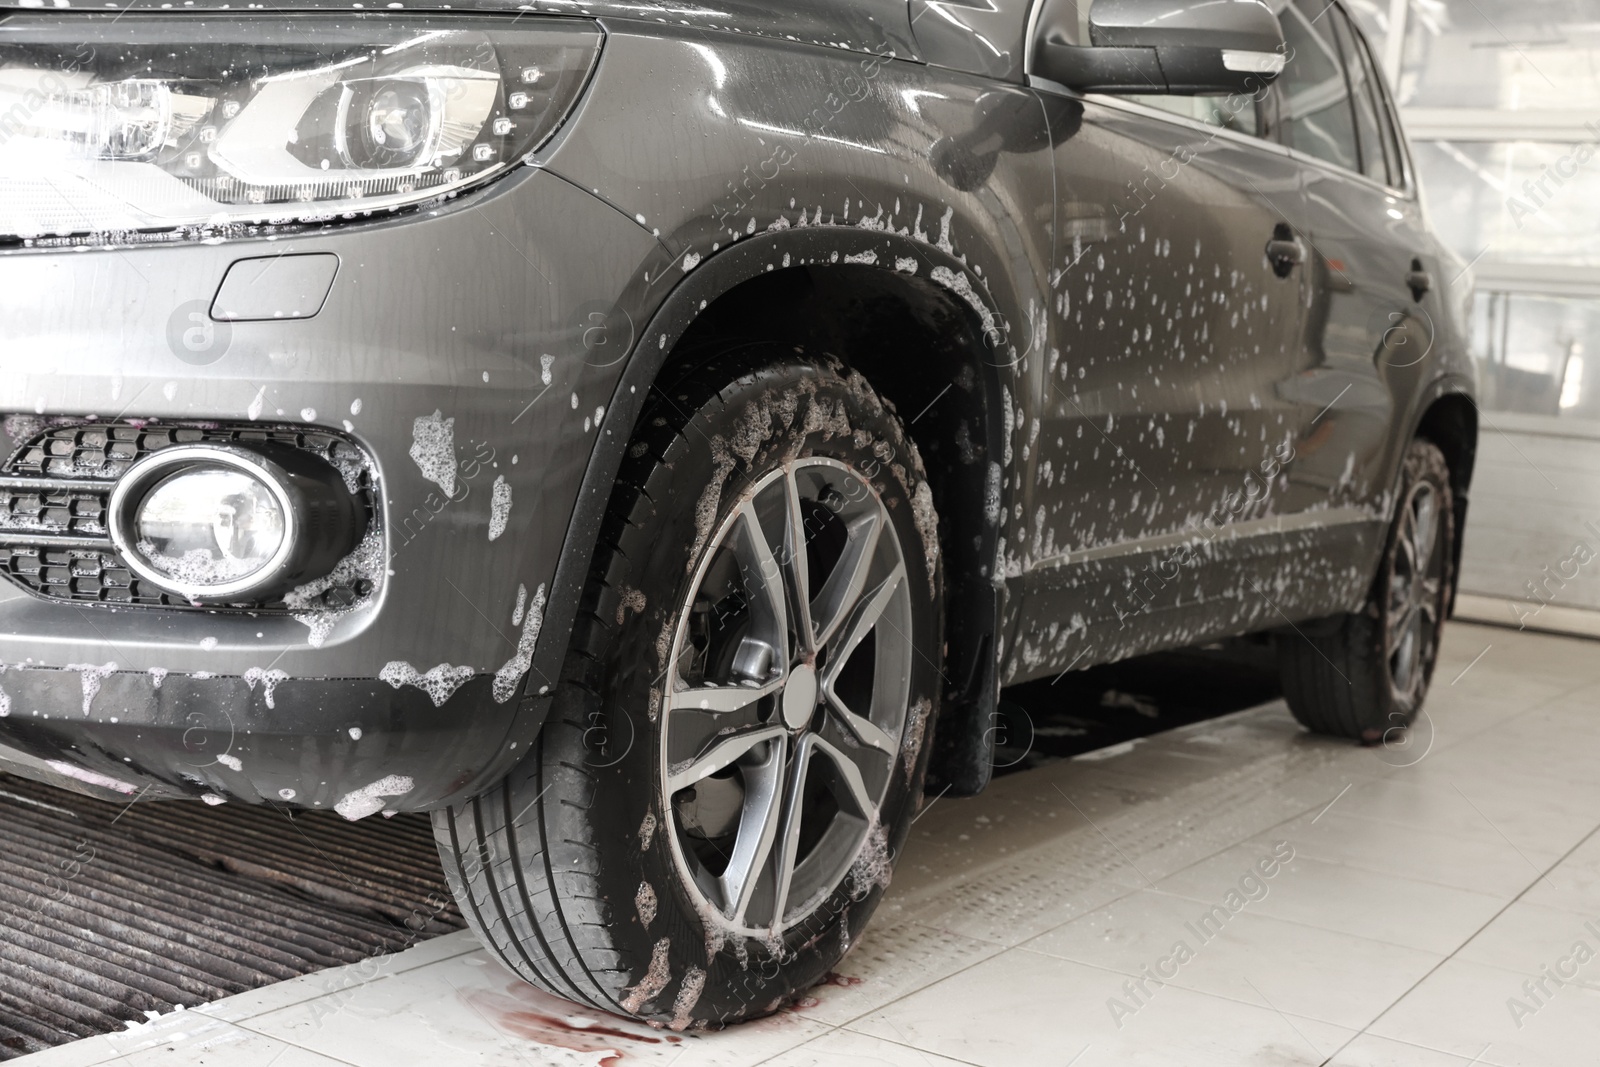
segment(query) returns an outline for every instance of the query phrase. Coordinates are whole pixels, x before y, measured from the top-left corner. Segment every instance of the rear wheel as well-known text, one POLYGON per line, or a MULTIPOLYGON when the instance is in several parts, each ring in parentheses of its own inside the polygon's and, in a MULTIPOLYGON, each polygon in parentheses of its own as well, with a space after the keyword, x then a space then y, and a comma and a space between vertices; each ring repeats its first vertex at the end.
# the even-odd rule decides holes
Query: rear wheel
POLYGON ((1287 704, 1300 722, 1314 732, 1354 738, 1369 744, 1391 741, 1414 720, 1423 703, 1435 665, 1454 576, 1455 541, 1454 506, 1448 464, 1439 448, 1425 439, 1412 441, 1404 459, 1397 508, 1377 580, 1364 610, 1307 626, 1278 638, 1280 673, 1287 704))
POLYGON ((525 978, 554 994, 676 1028, 713 1026, 774 1011, 823 978, 859 934, 883 890, 921 792, 926 728, 937 702, 942 621, 936 521, 918 457, 896 418, 861 377, 830 361, 798 359, 790 350, 761 346, 721 355, 650 399, 618 479, 550 720, 530 758, 489 794, 434 818, 447 875, 479 937, 525 978))

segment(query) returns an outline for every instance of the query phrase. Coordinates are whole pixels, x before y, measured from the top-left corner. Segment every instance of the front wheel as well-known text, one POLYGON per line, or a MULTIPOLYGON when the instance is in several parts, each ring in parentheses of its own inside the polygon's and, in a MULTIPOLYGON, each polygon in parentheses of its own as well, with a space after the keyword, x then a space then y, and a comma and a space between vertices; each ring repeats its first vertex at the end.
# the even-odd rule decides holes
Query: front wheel
POLYGON ((490 793, 434 818, 447 876, 478 936, 524 978, 553 994, 676 1029, 712 1027, 773 1012, 821 980, 857 938, 882 893, 920 795, 929 725, 938 699, 942 616, 937 525, 919 458, 895 415, 860 376, 835 363, 761 345, 721 355, 651 397, 618 477, 552 713, 530 758, 490 793))
POLYGON ((1447 460, 1437 446, 1423 438, 1412 441, 1404 458, 1395 515, 1378 575, 1365 610, 1306 626, 1278 638, 1280 673, 1286 701, 1297 720, 1314 732, 1353 738, 1368 744, 1388 741, 1411 724, 1422 705, 1435 666, 1453 582, 1456 536, 1453 496, 1447 460))

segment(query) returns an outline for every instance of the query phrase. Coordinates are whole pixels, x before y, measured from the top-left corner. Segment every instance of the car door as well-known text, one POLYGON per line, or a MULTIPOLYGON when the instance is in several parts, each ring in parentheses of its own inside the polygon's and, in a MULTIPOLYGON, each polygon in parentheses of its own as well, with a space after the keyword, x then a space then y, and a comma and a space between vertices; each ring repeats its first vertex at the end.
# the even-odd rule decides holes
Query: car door
MULTIPOLYGON (((1178 642, 1173 634, 1237 624, 1241 612, 1214 603, 1240 597, 1240 560, 1261 554, 1261 535, 1276 528, 1274 495, 1307 417, 1294 387, 1305 369, 1307 304, 1300 165, 1269 139, 1271 112, 1249 97, 1117 99, 1076 94, 1039 84, 1047 110, 1078 112, 1077 123, 1050 123, 1070 133, 1055 144, 1057 200, 1051 344, 1036 400, 1040 414, 1021 444, 1032 495, 1032 540, 1008 549, 1008 573, 1023 573, 1029 618, 1054 620, 1036 634, 1018 634, 1016 677, 1178 642)), ((1245 614, 1272 613, 1270 605, 1253 601, 1245 614)))
MULTIPOLYGON (((1297 390, 1304 407, 1319 411, 1298 451, 1290 494, 1296 507, 1321 509, 1329 522, 1342 524, 1345 536, 1330 542, 1323 564, 1331 582, 1364 583, 1383 530, 1381 501, 1403 443, 1393 433, 1397 396, 1408 395, 1432 340, 1431 295, 1410 285, 1428 280, 1431 248, 1384 89, 1369 50, 1342 9, 1323 0, 1292 0, 1279 15, 1293 57, 1278 82, 1283 139, 1303 165, 1309 235, 1314 251, 1308 278, 1313 282, 1308 369, 1297 390)), ((1332 601, 1365 592, 1354 588, 1329 592, 1332 601)))

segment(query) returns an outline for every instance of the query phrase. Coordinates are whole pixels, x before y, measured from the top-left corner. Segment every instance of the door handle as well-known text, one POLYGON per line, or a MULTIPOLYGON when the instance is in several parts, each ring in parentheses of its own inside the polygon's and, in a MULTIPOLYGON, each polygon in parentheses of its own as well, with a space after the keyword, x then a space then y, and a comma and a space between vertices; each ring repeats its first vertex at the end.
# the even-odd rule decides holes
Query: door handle
POLYGON ((1411 291, 1414 301, 1420 303, 1421 299, 1431 288, 1431 275, 1423 269, 1419 259, 1412 259, 1411 268, 1406 276, 1406 285, 1411 291))
POLYGON ((1304 262, 1306 249, 1286 223, 1278 223, 1274 230, 1273 237, 1266 243, 1265 254, 1276 276, 1280 278, 1287 278, 1297 264, 1304 262))

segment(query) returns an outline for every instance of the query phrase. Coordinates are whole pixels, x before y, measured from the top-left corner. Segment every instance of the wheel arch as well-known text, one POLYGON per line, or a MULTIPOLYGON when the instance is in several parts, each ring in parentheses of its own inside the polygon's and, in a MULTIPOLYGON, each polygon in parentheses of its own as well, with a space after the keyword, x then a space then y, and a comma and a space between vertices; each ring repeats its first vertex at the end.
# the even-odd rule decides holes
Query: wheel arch
POLYGON ((694 366, 706 352, 740 341, 784 341, 804 350, 829 352, 860 372, 899 413, 926 466, 938 513, 946 580, 945 689, 929 772, 929 786, 957 795, 973 795, 987 784, 992 763, 991 721, 998 698, 1003 584, 993 577, 1001 524, 988 520, 984 500, 998 488, 986 485, 990 461, 1004 451, 1003 386, 1030 339, 1016 339, 997 307, 1016 306, 950 254, 901 235, 838 226, 757 235, 713 255, 684 276, 637 335, 608 407, 569 523, 529 676, 526 710, 513 732, 517 750, 525 752, 550 709, 553 693, 538 681, 557 678, 618 468, 650 388, 694 366))
POLYGON ((1456 531, 1453 566, 1457 580, 1450 592, 1450 608, 1453 612, 1459 576, 1469 495, 1476 459, 1480 412, 1465 383, 1446 378, 1435 384, 1423 405, 1412 436, 1427 438, 1443 452, 1450 470, 1454 520, 1456 531))

